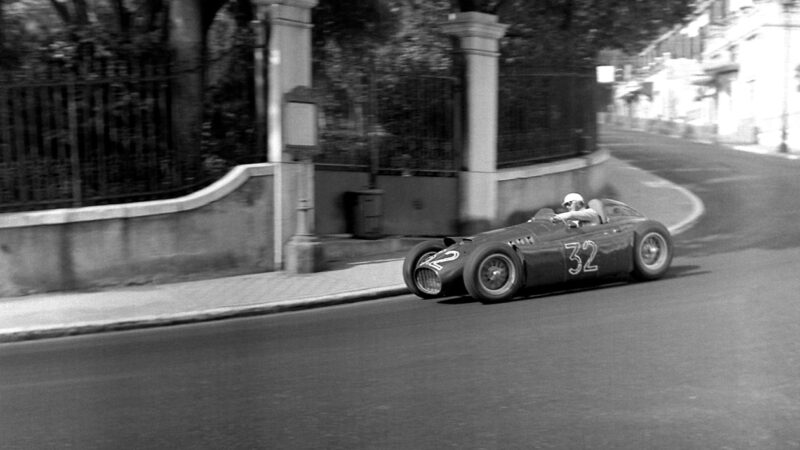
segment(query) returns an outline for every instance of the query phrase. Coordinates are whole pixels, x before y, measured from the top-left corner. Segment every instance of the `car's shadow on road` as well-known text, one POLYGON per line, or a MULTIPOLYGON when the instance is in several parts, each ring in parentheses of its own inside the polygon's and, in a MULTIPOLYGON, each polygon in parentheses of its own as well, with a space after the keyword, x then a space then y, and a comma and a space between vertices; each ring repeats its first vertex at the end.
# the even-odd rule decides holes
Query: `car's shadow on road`
POLYGON ((467 295, 462 296, 448 297, 440 300, 436 303, 446 305, 460 305, 472 303, 477 303, 477 300, 467 295))
MULTIPOLYGON (((473 303, 481 303, 485 305, 495 305, 533 299, 558 296, 582 292, 601 290, 642 283, 657 283, 659 280, 649 281, 641 281, 629 276, 602 280, 586 281, 575 283, 569 286, 557 285, 522 289, 516 296, 508 300, 491 302, 477 300, 468 295, 454 296, 441 299, 436 303, 444 305, 461 305, 473 303)), ((703 275, 712 272, 695 265, 677 265, 672 267, 660 280, 668 280, 703 275)))
POLYGON ((680 278, 703 275, 713 273, 709 270, 703 270, 701 266, 693 265, 677 265, 675 266, 671 266, 669 271, 665 275, 662 279, 671 279, 680 278))

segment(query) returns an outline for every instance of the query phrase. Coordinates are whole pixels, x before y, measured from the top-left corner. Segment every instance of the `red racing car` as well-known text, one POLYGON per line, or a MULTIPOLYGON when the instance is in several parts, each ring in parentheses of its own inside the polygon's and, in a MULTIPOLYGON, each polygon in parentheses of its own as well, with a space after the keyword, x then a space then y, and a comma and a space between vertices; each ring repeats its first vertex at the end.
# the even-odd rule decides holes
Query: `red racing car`
POLYGON ((601 224, 577 226, 573 224, 551 221, 556 212, 549 208, 542 209, 528 222, 482 233, 462 239, 447 238, 422 242, 410 250, 405 259, 403 267, 404 280, 410 291, 423 298, 429 298, 468 294, 476 299, 487 302, 508 300, 524 288, 600 279, 630 274, 639 279, 650 280, 662 277, 668 271, 673 255, 672 237, 666 227, 659 222, 648 218, 633 208, 619 201, 607 199, 589 201, 589 206, 600 213, 601 224))

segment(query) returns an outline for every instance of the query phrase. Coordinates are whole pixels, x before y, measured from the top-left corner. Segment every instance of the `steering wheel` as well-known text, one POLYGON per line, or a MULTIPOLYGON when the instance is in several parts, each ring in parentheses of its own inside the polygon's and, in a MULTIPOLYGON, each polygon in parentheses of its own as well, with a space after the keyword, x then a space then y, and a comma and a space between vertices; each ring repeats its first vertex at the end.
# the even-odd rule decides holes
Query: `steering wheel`
POLYGON ((556 215, 555 215, 551 217, 551 221, 554 223, 561 221, 567 228, 579 228, 580 226, 580 222, 573 220, 568 221, 565 219, 556 215))

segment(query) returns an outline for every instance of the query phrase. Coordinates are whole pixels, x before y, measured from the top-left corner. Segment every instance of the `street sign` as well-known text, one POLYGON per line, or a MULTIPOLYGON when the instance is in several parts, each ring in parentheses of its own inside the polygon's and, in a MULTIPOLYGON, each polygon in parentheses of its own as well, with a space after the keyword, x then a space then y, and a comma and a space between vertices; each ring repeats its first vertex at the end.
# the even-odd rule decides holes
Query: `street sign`
POLYGON ((615 80, 615 66, 596 66, 597 82, 600 83, 613 83, 615 80))

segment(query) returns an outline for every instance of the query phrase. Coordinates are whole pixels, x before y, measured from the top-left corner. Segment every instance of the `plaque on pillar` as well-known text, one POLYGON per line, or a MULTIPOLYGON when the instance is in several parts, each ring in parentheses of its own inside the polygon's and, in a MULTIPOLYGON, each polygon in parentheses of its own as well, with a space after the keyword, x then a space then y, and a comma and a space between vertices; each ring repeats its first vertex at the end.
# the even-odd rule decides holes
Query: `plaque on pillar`
POLYGON ((318 121, 319 107, 318 97, 311 87, 299 86, 284 95, 284 135, 286 151, 293 155, 294 159, 298 161, 311 160, 319 151, 318 121))

